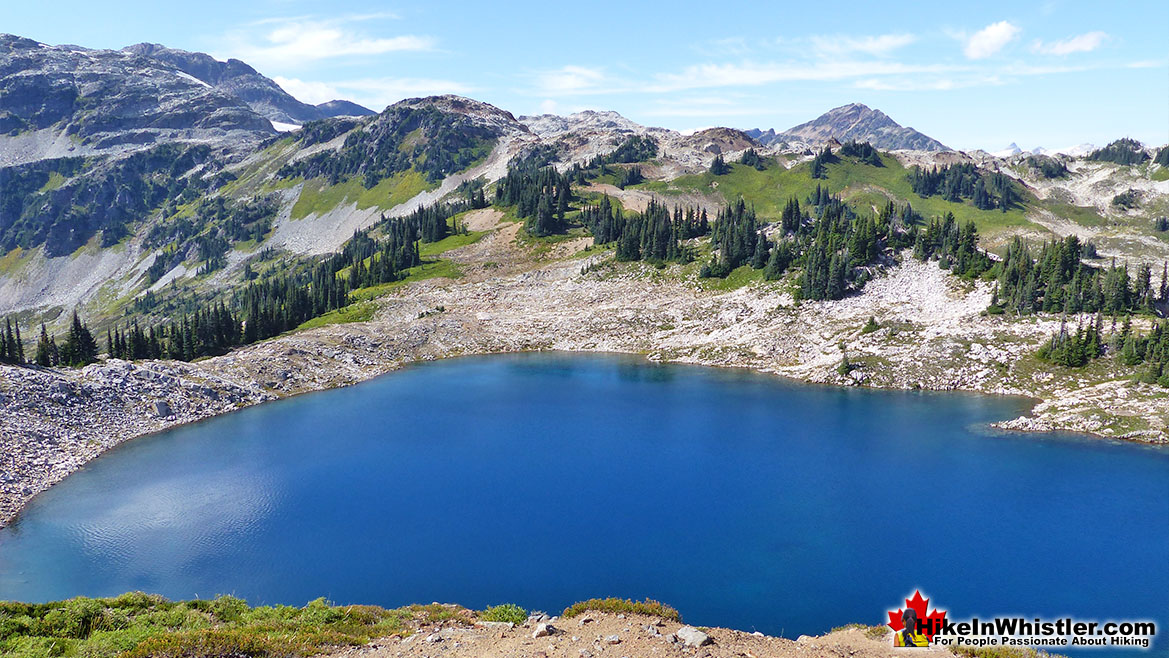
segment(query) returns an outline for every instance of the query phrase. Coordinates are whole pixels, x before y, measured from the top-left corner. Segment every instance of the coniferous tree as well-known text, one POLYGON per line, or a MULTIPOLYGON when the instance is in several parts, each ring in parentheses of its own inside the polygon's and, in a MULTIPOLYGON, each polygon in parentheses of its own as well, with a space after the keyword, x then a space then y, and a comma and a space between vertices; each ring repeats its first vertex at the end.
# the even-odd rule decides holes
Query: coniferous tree
POLYGON ((61 349, 60 360, 61 364, 76 367, 84 366, 95 362, 98 350, 96 342, 86 325, 82 323, 76 311, 74 311, 70 328, 66 336, 66 340, 61 349))
POLYGON ((731 172, 730 166, 725 161, 721 154, 717 154, 713 160, 709 170, 712 175, 720 176, 731 172))
POLYGON ((747 148, 740 157, 739 163, 748 166, 752 167, 759 171, 765 170, 767 165, 765 159, 753 148, 747 148))
POLYGON ((866 164, 876 167, 882 167, 884 166, 879 153, 869 142, 861 142, 859 143, 854 140, 850 140, 842 145, 839 152, 841 156, 854 157, 866 164))
POLYGON ((46 326, 42 323, 35 359, 37 365, 45 367, 50 367, 58 365, 59 361, 58 349, 54 339, 50 337, 47 331, 46 326))

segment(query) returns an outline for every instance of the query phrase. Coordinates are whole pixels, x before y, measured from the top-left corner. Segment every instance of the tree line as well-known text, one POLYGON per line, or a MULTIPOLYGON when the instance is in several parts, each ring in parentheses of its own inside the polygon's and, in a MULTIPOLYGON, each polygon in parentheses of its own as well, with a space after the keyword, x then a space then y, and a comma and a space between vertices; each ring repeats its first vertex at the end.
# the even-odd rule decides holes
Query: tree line
POLYGON ((1138 370, 1137 379, 1147 383, 1155 383, 1163 387, 1169 387, 1169 322, 1159 321, 1152 326, 1148 335, 1142 335, 1132 330, 1127 318, 1125 325, 1115 342, 1117 346, 1121 362, 1128 366, 1137 367, 1144 366, 1144 370, 1138 370))
POLYGON ((808 200, 812 207, 813 213, 811 222, 801 222, 795 232, 792 252, 795 256, 792 261, 803 268, 798 281, 798 298, 818 300, 843 298, 849 291, 863 287, 871 274, 865 267, 876 263, 891 251, 905 246, 910 239, 891 204, 886 206, 875 218, 870 212, 859 216, 837 196, 818 186, 817 190, 808 200))
POLYGON ((925 228, 916 232, 914 243, 914 257, 923 261, 937 258, 941 267, 966 278, 978 277, 992 267, 993 263, 987 254, 978 247, 979 239, 976 227, 971 220, 960 227, 952 213, 948 212, 942 219, 932 219, 925 228))
MULTIPOLYGON (((220 300, 198 304, 170 320, 144 328, 136 321, 124 326, 110 328, 106 333, 106 352, 110 357, 127 359, 166 358, 186 360, 223 353, 232 348, 269 338, 295 328, 311 319, 348 305, 353 290, 402 280, 411 268, 422 264, 418 244, 443 238, 448 234, 435 228, 437 222, 447 223, 451 216, 465 209, 468 204, 456 203, 421 208, 405 218, 382 219, 374 228, 356 232, 341 251, 315 263, 293 267, 281 273, 268 275, 220 300)), ((88 328, 74 312, 71 326, 61 343, 42 326, 34 363, 46 366, 79 366, 96 361, 99 347, 88 328)), ((12 332, 0 332, 0 360, 17 363, 25 362, 17 325, 10 320, 12 332)))
POLYGON ((686 240, 709 233, 710 225, 705 209, 675 206, 672 212, 664 204, 651 199, 644 212, 626 214, 619 208, 615 208, 606 194, 597 206, 589 205, 581 209, 580 220, 592 232, 596 245, 616 243, 616 258, 621 261, 644 260, 654 262, 690 262, 693 258, 691 251, 683 244, 686 240))
POLYGON ((858 142, 854 140, 850 140, 841 146, 839 153, 844 156, 855 157, 861 162, 876 167, 883 167, 884 165, 880 157, 879 151, 868 142, 858 142))
POLYGON ((561 229, 572 198, 571 184, 578 170, 574 170, 568 174, 561 174, 552 166, 539 168, 523 163, 509 167, 508 174, 497 183, 495 200, 498 205, 515 206, 517 217, 524 219, 524 228, 531 235, 538 237, 548 236, 561 229))
POLYGON ((1140 164, 1149 159, 1141 143, 1131 138, 1122 138, 1092 152, 1085 156, 1087 160, 1095 161, 1110 162, 1123 165, 1140 164))
POLYGON ((423 175, 430 183, 438 183, 451 174, 465 169, 486 156, 494 142, 495 136, 490 128, 480 125, 465 115, 445 112, 433 107, 392 106, 376 116, 355 121, 347 119, 326 119, 306 133, 298 132, 296 139, 306 145, 326 135, 339 137, 341 128, 351 129, 340 148, 322 150, 310 156, 287 163, 278 170, 277 176, 284 179, 299 177, 306 179, 321 177, 334 185, 358 176, 367 190, 390 176, 412 170, 423 175))
POLYGON ((1066 320, 1046 343, 1040 347, 1037 356, 1043 361, 1070 368, 1083 367, 1093 360, 1111 353, 1121 365, 1137 369, 1135 377, 1137 381, 1169 387, 1169 323, 1163 320, 1154 323, 1146 335, 1133 330, 1130 316, 1126 317, 1121 329, 1117 331, 1114 323, 1110 340, 1104 340, 1103 315, 1098 312, 1090 322, 1079 324, 1074 332, 1068 329, 1066 320))
POLYGON ((1115 315, 1137 312, 1153 313, 1157 303, 1169 302, 1169 269, 1162 267, 1160 286, 1154 285, 1151 265, 1144 263, 1138 265, 1135 276, 1130 276, 1128 263, 1118 265, 1114 260, 1106 269, 1083 262, 1084 248, 1076 235, 1044 243, 1036 256, 1029 246, 1017 237, 1012 241, 1002 262, 995 265, 996 287, 992 310, 1003 310, 1020 315, 1041 312, 1076 314, 1100 312, 1115 315))
POLYGON ((892 250, 912 244, 914 225, 919 216, 908 205, 899 210, 890 202, 875 216, 870 213, 859 215, 826 187, 818 186, 801 207, 799 199, 790 198, 782 211, 778 224, 770 239, 753 207, 740 200, 720 210, 713 225, 711 245, 719 251, 700 271, 701 277, 725 277, 736 268, 746 265, 763 270, 764 278, 774 280, 781 278, 790 267, 803 267, 797 281, 797 296, 802 299, 838 299, 863 286, 870 274, 865 268, 880 261, 892 250))
POLYGON ((24 345, 18 321, 6 317, 4 330, 0 332, 0 362, 20 365, 31 363, 46 367, 62 366, 81 367, 97 361, 98 346, 87 325, 82 322, 75 310, 72 316, 70 326, 60 345, 55 336, 50 336, 43 322, 40 327, 40 333, 32 361, 27 359, 24 345))
POLYGON ((982 210, 999 209, 1004 213, 1017 205, 1021 200, 1021 196, 1008 176, 1000 172, 992 172, 988 178, 971 163, 959 163, 926 169, 916 165, 910 170, 909 179, 913 191, 923 198, 938 195, 950 202, 961 203, 965 199, 970 199, 974 206, 982 210))

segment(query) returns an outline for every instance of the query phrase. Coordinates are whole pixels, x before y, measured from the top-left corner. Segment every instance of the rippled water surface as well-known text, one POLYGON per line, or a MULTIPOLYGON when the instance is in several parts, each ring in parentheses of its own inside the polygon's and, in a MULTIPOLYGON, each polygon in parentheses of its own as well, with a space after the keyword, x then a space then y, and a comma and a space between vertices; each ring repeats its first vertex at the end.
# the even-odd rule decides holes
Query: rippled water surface
POLYGON ((357 386, 268 404, 124 445, 36 499, 17 524, 0 532, 0 599, 38 600, 147 590, 178 599, 232 592, 253 602, 301 604, 316 597, 393 606, 414 602, 451 601, 474 607, 508 601, 552 611, 591 596, 653 597, 677 606, 689 622, 799 635, 851 622, 877 623, 918 587, 956 618, 999 613, 1154 619, 1169 630, 1169 451, 1064 435, 994 434, 984 424, 1025 411, 1021 400, 970 395, 850 390, 800 385, 756 374, 594 355, 529 354, 451 360, 418 366, 357 386))

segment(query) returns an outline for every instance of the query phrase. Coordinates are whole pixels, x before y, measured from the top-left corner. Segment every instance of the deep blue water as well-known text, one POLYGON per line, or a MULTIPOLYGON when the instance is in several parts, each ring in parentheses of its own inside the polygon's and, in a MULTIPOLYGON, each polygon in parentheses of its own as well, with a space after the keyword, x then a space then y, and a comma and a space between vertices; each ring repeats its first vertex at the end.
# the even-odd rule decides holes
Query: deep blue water
POLYGON ((0 599, 47 600, 141 589, 180 599, 234 593, 254 603, 300 604, 317 597, 390 606, 438 600, 478 607, 507 601, 551 612, 592 596, 652 597, 675 605, 687 621, 797 636, 850 622, 879 623, 918 587, 957 619, 1002 613, 1158 620, 1163 655, 1169 623, 1169 450, 1073 436, 993 433, 984 424, 1023 412, 1024 400, 974 395, 854 390, 809 386, 748 372, 648 363, 634 358, 590 355, 526 354, 450 360, 417 366, 361 385, 268 404, 123 445, 34 500, 16 524, 0 532, 0 599))

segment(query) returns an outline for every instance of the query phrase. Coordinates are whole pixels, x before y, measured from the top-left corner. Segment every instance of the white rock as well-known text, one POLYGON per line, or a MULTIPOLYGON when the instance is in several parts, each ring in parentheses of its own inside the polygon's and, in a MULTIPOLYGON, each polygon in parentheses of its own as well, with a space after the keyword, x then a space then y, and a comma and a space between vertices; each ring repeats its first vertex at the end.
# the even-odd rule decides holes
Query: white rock
POLYGON ((696 647, 703 646, 712 642, 711 638, 705 633, 691 626, 685 626, 677 631, 677 637, 683 641, 688 646, 696 647))
POLYGON ((557 631, 550 623, 539 623, 533 632, 532 637, 537 638, 548 636, 553 634, 557 631))

